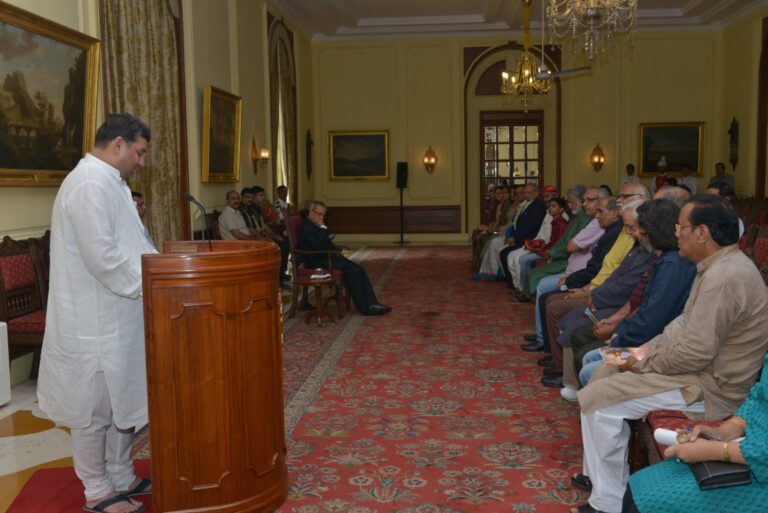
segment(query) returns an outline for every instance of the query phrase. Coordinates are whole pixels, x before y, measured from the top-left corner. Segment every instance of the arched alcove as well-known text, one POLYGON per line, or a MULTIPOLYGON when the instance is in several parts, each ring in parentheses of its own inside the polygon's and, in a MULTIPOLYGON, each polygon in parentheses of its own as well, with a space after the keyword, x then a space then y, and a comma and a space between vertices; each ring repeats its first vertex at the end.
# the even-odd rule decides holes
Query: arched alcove
MULTIPOLYGON (((514 41, 505 44, 477 51, 466 50, 464 55, 473 54, 473 60, 465 66, 463 105, 464 111, 465 197, 465 222, 468 230, 481 222, 486 183, 494 180, 484 180, 484 169, 492 169, 494 164, 488 162, 489 151, 496 151, 498 183, 507 177, 511 183, 516 168, 513 164, 516 160, 525 166, 530 161, 530 155, 516 155, 511 148, 527 146, 527 141, 510 142, 509 153, 505 160, 502 140, 485 142, 490 131, 483 131, 490 126, 509 126, 528 123, 541 129, 535 141, 531 140, 531 146, 540 152, 536 177, 527 175, 528 169, 523 167, 524 177, 517 177, 519 182, 535 179, 540 183, 555 183, 559 188, 561 172, 561 91, 559 79, 552 79, 552 87, 547 95, 534 95, 526 109, 522 98, 501 95, 501 71, 513 69, 523 47, 514 41), (509 170, 510 176, 501 176, 506 173, 502 168, 509 170)), ((559 48, 547 49, 544 58, 548 68, 554 71, 560 68, 559 48)), ((541 52, 531 48, 537 59, 541 58, 541 52)))

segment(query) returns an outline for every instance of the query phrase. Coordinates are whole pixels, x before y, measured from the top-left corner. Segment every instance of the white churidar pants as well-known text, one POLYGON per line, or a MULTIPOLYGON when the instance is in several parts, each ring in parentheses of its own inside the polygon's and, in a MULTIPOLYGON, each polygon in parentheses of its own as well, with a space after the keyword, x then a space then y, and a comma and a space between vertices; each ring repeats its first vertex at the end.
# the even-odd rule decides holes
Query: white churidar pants
POLYGON ((136 478, 130 454, 134 433, 120 433, 113 422, 110 398, 103 372, 97 372, 95 376, 91 423, 87 428, 71 429, 71 436, 74 467, 77 475, 84 485, 86 501, 91 501, 105 496, 114 491, 126 491, 136 478))
POLYGON ((519 258, 528 252, 523 246, 513 251, 507 255, 507 260, 506 264, 511 274, 512 279, 515 289, 521 290, 520 277, 520 269, 519 258))
POLYGON ((584 462, 583 473, 591 478, 593 486, 588 503, 597 510, 609 513, 619 513, 622 509, 622 501, 629 475, 627 457, 630 429, 624 419, 640 419, 653 410, 673 410, 697 412, 704 412, 704 402, 698 402, 687 406, 680 390, 673 390, 623 402, 589 413, 581 412, 581 423, 584 452, 584 462))

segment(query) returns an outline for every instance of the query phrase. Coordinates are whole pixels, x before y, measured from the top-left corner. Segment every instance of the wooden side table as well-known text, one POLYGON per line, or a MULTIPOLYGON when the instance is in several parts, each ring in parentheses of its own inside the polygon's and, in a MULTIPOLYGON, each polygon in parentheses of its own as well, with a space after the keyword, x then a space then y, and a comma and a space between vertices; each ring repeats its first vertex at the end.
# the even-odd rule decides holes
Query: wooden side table
POLYGON ((342 315, 342 307, 340 289, 337 282, 337 278, 331 277, 320 279, 313 279, 309 277, 298 277, 298 285, 306 290, 310 287, 314 287, 315 299, 315 310, 308 312, 305 323, 309 324, 315 318, 319 326, 322 326, 324 319, 335 322, 333 314, 326 310, 326 303, 328 299, 335 299, 339 308, 339 319, 342 315), (329 286, 333 292, 333 297, 324 300, 322 292, 324 286, 329 286))

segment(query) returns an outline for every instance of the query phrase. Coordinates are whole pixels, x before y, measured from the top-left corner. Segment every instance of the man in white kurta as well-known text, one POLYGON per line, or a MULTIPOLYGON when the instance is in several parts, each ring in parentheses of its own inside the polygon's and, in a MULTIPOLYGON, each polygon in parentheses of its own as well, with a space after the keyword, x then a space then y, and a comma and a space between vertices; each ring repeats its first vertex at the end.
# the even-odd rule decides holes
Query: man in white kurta
POLYGON ((136 478, 130 458, 132 431, 148 423, 141 270, 141 254, 157 252, 145 236, 144 229, 125 180, 138 171, 143 164, 150 133, 144 122, 126 114, 110 115, 97 132, 95 148, 83 158, 63 182, 54 203, 51 227, 51 272, 46 327, 38 385, 39 407, 54 421, 71 429, 75 471, 85 487, 86 507, 121 512, 143 511, 143 505, 125 496, 149 491, 149 483, 136 478))

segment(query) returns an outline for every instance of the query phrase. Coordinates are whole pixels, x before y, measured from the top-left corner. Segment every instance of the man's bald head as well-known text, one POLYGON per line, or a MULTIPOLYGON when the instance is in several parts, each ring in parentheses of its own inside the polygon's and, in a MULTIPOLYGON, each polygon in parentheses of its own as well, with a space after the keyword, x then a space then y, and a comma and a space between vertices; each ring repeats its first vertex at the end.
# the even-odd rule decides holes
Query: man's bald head
POLYGON ((691 195, 687 190, 677 186, 664 186, 654 193, 653 199, 667 199, 673 201, 679 207, 681 207, 690 199, 691 195))

